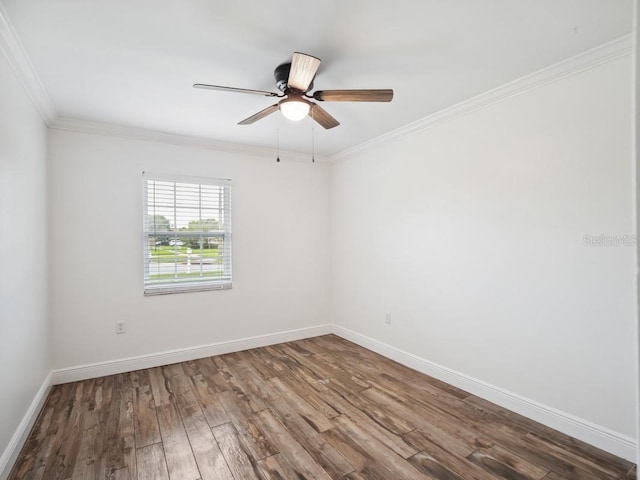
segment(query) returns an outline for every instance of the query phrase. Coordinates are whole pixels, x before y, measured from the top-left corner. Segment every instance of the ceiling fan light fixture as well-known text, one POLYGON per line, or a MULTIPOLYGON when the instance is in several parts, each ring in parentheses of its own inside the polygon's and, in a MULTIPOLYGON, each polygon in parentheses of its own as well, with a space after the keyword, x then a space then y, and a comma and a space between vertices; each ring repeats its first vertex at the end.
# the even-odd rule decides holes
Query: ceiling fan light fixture
POLYGON ((279 106, 282 113, 284 117, 292 121, 297 121, 301 120, 306 117, 309 113, 310 109, 310 103, 300 98, 289 98, 281 101, 279 106))

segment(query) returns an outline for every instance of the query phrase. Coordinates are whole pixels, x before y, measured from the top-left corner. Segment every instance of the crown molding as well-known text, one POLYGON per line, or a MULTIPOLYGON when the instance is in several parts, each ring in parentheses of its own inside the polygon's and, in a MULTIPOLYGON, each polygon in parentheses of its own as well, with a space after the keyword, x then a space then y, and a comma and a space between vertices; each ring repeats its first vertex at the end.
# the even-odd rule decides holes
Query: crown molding
POLYGON ((343 159, 357 153, 363 152, 389 142, 399 140, 435 126, 442 122, 466 115, 477 110, 482 109, 528 91, 595 67, 632 53, 634 41, 633 35, 629 34, 584 52, 495 88, 451 106, 363 143, 337 153, 329 157, 333 160, 343 159))
MULTIPOLYGON (((276 149, 252 146, 248 145, 221 141, 208 138, 176 134, 141 128, 62 117, 58 117, 48 126, 53 129, 131 139, 213 150, 221 152, 266 157, 273 159, 278 155, 276 149)), ((311 154, 291 151, 280 150, 279 156, 283 160, 288 160, 311 162, 311 154)), ((315 154, 315 160, 319 162, 329 162, 330 158, 315 154)))
POLYGON ((22 44, 2 4, 0 2, 0 49, 37 109, 46 124, 49 125, 58 117, 55 108, 48 95, 34 67, 30 61, 22 44))

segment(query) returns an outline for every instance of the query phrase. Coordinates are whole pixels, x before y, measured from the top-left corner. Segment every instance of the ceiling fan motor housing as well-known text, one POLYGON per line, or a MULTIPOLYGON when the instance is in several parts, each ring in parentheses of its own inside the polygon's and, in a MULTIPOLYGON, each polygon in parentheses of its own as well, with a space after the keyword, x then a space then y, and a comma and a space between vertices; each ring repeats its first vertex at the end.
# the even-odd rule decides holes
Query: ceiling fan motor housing
MULTIPOLYGON (((281 92, 286 93, 286 90, 289 89, 288 82, 291 66, 291 62, 280 64, 274 71, 274 75, 276 82, 276 86, 281 92)), ((313 82, 312 80, 307 89, 307 92, 313 88, 313 82)))
POLYGON ((275 68, 274 75, 276 82, 276 86, 280 91, 284 92, 287 87, 289 74, 290 73, 291 63, 284 63, 275 68))

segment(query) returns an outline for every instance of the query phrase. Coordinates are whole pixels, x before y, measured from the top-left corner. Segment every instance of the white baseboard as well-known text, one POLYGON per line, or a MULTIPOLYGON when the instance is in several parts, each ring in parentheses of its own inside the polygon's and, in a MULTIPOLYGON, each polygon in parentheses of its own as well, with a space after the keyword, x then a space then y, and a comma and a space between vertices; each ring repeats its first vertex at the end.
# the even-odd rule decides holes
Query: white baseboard
POLYGON ((333 333, 333 325, 323 325, 233 340, 157 353, 61 369, 52 371, 52 381, 54 385, 138 370, 166 365, 218 355, 308 338, 333 333))
POLYGON ((440 365, 338 325, 333 325, 333 333, 341 337, 420 372, 431 376, 512 411, 613 454, 633 462, 636 462, 636 441, 632 438, 610 430, 606 428, 537 402, 440 365))
POLYGON ((5 480, 9 475, 14 463, 24 444, 43 406, 52 385, 52 375, 50 371, 45 378, 19 425, 6 448, 0 457, 0 479, 5 480))

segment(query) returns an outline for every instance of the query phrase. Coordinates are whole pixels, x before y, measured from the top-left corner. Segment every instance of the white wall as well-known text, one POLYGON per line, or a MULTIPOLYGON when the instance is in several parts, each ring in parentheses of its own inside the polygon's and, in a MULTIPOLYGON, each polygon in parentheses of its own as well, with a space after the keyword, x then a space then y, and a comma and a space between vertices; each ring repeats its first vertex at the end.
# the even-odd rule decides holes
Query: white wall
POLYGON ((635 264, 633 247, 583 247, 583 235, 634 234, 631 147, 631 59, 626 56, 415 134, 351 156, 334 164, 331 185, 333 313, 337 324, 453 370, 630 437, 635 437, 635 264), (384 311, 391 311, 392 324, 384 324, 384 311))
POLYGON ((51 290, 52 332, 54 368, 62 368, 143 355, 323 324, 327 323, 329 261, 328 210, 328 168, 325 164, 261 157, 89 134, 49 130, 52 273, 51 290), (143 297, 142 290, 141 171, 208 177, 231 178, 233 182, 233 264, 234 280, 232 290, 143 297), (116 320, 126 320, 127 334, 115 335, 116 320))
MULTIPOLYGON (((0 55, 0 248, 2 258, 0 273, 0 457, 7 452, 11 439, 50 370, 47 301, 47 264, 46 247, 47 229, 46 194, 46 126, 4 57, 0 55)), ((3 466, 0 460, 0 476, 3 466)))
MULTIPOLYGON (((638 45, 640 45, 640 2, 634 0, 634 22, 635 38, 634 57, 635 63, 634 82, 635 86, 634 109, 634 121, 635 167, 635 198, 636 204, 635 208, 636 218, 636 234, 640 239, 640 55, 638 51, 638 45)), ((636 320, 636 336, 638 344, 636 355, 636 363, 637 389, 638 401, 636 405, 638 431, 640 434, 640 242, 636 249, 637 293, 637 307, 638 305, 636 320)), ((636 460, 636 465, 640 465, 640 441, 637 445, 636 460)))

